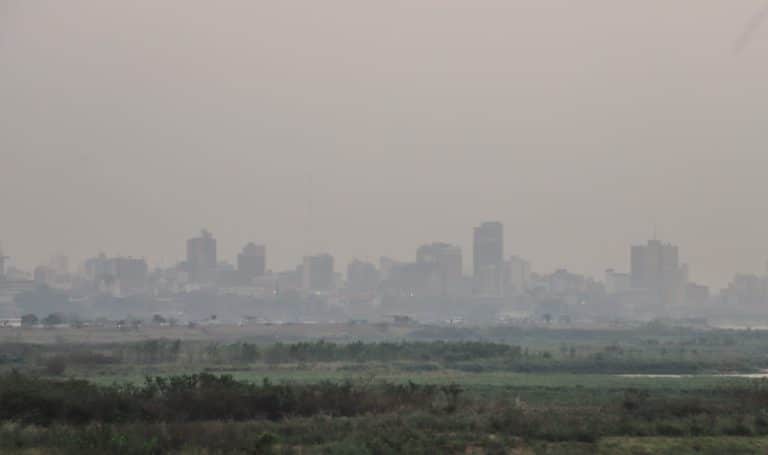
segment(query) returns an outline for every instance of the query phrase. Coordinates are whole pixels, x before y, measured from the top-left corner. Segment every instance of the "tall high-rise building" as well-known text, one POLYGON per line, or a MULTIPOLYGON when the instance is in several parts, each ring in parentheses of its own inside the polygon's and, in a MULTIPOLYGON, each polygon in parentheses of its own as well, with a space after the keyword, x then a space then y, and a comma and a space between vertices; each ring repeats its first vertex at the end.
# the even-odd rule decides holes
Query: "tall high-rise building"
POLYGON ((266 273, 266 247, 263 245, 257 245, 253 243, 250 243, 244 247, 242 251, 238 256, 237 263, 238 272, 247 280, 262 276, 266 273))
POLYGON ((528 290, 531 274, 531 263, 517 256, 510 256, 505 265, 505 295, 520 295, 524 293, 528 290))
POLYGON ((463 274, 463 269, 462 252, 460 247, 440 242, 436 242, 427 245, 423 245, 417 249, 417 264, 428 265, 432 267, 432 273, 436 279, 437 286, 439 286, 439 294, 444 295, 455 295, 460 287, 463 274))
POLYGON ((102 251, 98 256, 88 259, 84 263, 84 268, 85 274, 91 281, 97 282, 112 273, 110 266, 110 261, 102 251))
POLYGON ((632 286, 637 289, 643 289, 648 291, 657 298, 659 303, 667 305, 683 302, 684 296, 684 290, 687 283, 687 267, 679 265, 679 250, 677 246, 656 240, 651 240, 645 245, 636 245, 631 247, 630 273, 632 286))
POLYGON ((217 260, 217 243, 210 232, 203 230, 200 237, 189 239, 187 242, 187 268, 191 282, 200 283, 210 283, 214 282, 216 278, 217 260))
POLYGON ((126 257, 120 257, 110 260, 113 275, 118 281, 121 291, 126 294, 144 291, 147 287, 148 270, 148 266, 145 260, 141 259, 126 257))
POLYGON ((104 253, 100 253, 97 257, 91 258, 84 262, 84 269, 86 277, 92 280, 95 286, 101 289, 106 288, 119 292, 125 295, 138 293, 146 291, 148 287, 148 281, 149 269, 145 259, 141 259, 129 257, 120 257, 108 258, 104 253))
POLYGON ((328 254, 319 254, 321 255, 309 256, 304 257, 302 271, 302 288, 306 291, 328 291, 333 289, 334 285, 334 260, 332 256, 328 254))
POLYGON ((417 249, 417 263, 425 263, 434 264, 443 276, 450 280, 459 280, 462 276, 462 252, 460 247, 441 242, 431 243, 432 244, 423 245, 417 249))
POLYGON ((474 290, 477 294, 498 296, 502 294, 504 263, 503 256, 504 252, 503 225, 499 222, 485 222, 474 229, 473 250, 474 290))

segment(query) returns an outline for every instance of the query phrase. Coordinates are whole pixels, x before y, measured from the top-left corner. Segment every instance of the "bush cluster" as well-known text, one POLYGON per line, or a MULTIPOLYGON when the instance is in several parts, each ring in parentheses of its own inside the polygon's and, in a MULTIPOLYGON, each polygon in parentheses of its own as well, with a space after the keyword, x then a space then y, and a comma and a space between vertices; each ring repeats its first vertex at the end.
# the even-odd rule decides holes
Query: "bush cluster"
POLYGON ((415 409, 430 409, 438 405, 444 409, 455 408, 462 391, 460 387, 407 384, 364 384, 324 382, 313 384, 273 384, 266 380, 260 384, 236 381, 230 376, 205 373, 167 377, 148 377, 143 385, 122 385, 100 386, 81 380, 59 381, 32 377, 16 372, 0 376, 0 420, 21 422, 26 424, 49 425, 54 423, 69 424, 131 422, 141 421, 160 422, 188 422, 210 420, 279 420, 289 417, 321 415, 334 416, 352 416, 368 413, 400 412, 415 409))

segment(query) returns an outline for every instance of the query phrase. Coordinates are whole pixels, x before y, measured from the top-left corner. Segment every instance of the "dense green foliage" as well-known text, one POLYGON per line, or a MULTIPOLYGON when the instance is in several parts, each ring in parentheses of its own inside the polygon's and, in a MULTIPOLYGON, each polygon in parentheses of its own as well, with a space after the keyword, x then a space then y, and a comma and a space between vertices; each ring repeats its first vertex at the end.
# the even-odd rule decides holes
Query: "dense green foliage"
POLYGON ((15 372, 0 377, 0 419, 38 425, 62 424, 105 423, 146 421, 157 422, 184 422, 208 420, 240 420, 263 419, 276 420, 288 417, 320 415, 335 416, 352 416, 367 413, 380 413, 419 408, 430 408, 440 401, 453 408, 462 390, 458 386, 402 385, 388 384, 360 385, 349 382, 337 383, 326 382, 314 384, 273 384, 268 381, 258 384, 235 381, 231 376, 206 374, 146 378, 145 384, 137 386, 132 384, 105 386, 99 386, 83 380, 58 381, 31 377, 15 372))

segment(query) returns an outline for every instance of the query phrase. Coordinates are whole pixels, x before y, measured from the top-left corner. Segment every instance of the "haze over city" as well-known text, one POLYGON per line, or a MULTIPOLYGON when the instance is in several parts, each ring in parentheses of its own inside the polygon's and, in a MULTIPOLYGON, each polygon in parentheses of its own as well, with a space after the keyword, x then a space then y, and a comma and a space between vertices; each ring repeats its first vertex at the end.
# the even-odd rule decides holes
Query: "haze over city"
POLYGON ((768 454, 768 147, 768 0, 321 0, 66 0, 0 0, 0 454, 277 454, 290 455, 490 454, 605 455, 768 454))
POLYGON ((696 281, 723 287, 735 272, 762 273, 768 253, 768 212, 763 201, 766 154, 764 145, 768 32, 758 29, 738 53, 732 49, 762 2, 683 1, 665 2, 560 1, 472 2, 423 0, 377 4, 333 0, 326 2, 231 2, 213 7, 209 2, 140 0, 109 5, 99 1, 29 2, 6 0, 0 11, 0 208, 0 240, 19 266, 31 268, 60 252, 80 261, 99 252, 146 257, 151 264, 170 266, 184 257, 183 240, 204 226, 218 235, 222 257, 233 258, 248 240, 269 245, 271 268, 292 268, 304 255, 331 251, 341 265, 354 258, 375 260, 382 255, 411 260, 417 246, 433 241, 451 242, 470 252, 472 227, 482 220, 501 220, 506 226, 506 253, 527 257, 542 272, 563 268, 600 277, 606 268, 628 269, 627 246, 651 238, 655 225, 660 237, 680 245, 696 281))

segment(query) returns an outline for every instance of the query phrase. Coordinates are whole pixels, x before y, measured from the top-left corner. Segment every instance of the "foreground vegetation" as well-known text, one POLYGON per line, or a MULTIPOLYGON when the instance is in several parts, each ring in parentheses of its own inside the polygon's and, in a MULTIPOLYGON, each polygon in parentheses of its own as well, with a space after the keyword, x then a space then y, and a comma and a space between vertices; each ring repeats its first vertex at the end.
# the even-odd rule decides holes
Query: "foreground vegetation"
POLYGON ((268 343, 243 340, 231 342, 189 341, 178 339, 155 339, 125 343, 66 343, 46 344, 7 342, 0 344, 0 369, 44 369, 51 374, 68 372, 80 376, 103 376, 112 371, 124 376, 130 368, 142 374, 151 373, 197 371, 201 369, 243 371, 283 368, 287 366, 342 365, 350 372, 380 371, 382 366, 410 373, 443 370, 471 373, 509 372, 514 373, 633 374, 686 374, 749 373, 768 368, 768 333, 761 331, 730 331, 652 330, 590 332, 570 330, 531 330, 504 328, 483 332, 484 338, 477 339, 479 334, 461 329, 440 329, 426 328, 411 334, 411 339, 366 343, 359 341, 344 343, 319 340, 291 343, 268 343), (457 340, 449 341, 431 339, 440 335, 457 340))
POLYGON ((516 389, 501 389, 490 395, 456 385, 444 386, 357 382, 302 384, 245 383, 224 375, 205 374, 162 378, 147 378, 144 384, 102 386, 81 380, 50 380, 13 372, 0 377, 0 448, 3 452, 37 449, 67 453, 161 453, 205 450, 246 453, 461 453, 505 453, 512 448, 561 453, 605 451, 616 453, 631 445, 636 454, 644 445, 682 447, 678 438, 698 438, 700 447, 716 448, 729 441, 747 446, 764 447, 768 429, 768 383, 758 380, 738 386, 683 390, 679 392, 626 389, 598 407, 587 402, 554 399, 536 404, 521 399, 516 389), (644 440, 625 438, 662 438, 644 440))
POLYGON ((141 342, 43 345, 16 342, 0 344, 0 453, 114 453, 119 454, 214 453, 358 454, 443 453, 604 453, 608 454, 679 453, 765 453, 768 448, 768 380, 726 377, 718 373, 754 372, 764 368, 768 338, 762 331, 644 331, 619 334, 604 332, 589 335, 578 331, 504 332, 503 336, 440 341, 429 339, 343 343, 323 341, 284 343, 186 341, 173 339, 146 340, 141 342), (641 377, 656 373, 693 376, 641 377))

